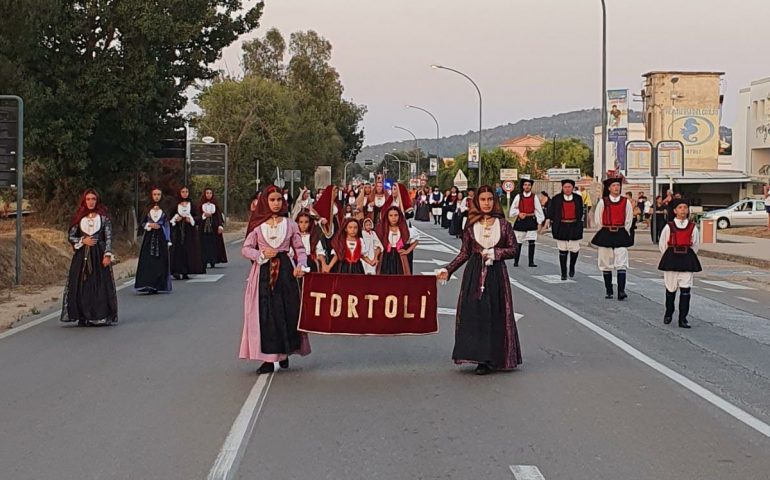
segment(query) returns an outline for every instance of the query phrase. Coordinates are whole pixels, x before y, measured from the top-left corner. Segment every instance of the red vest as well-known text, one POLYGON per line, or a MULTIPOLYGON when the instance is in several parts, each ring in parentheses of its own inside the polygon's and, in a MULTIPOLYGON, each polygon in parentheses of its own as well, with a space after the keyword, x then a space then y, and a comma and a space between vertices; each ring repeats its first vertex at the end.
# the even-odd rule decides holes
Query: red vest
POLYGON ((535 214, 535 194, 533 193, 529 197, 525 197, 522 193, 519 198, 519 212, 526 214, 535 214))
POLYGON ((695 227, 694 222, 688 222, 688 224, 685 228, 681 229, 676 226, 674 221, 668 223, 670 232, 668 243, 668 247, 692 247, 692 234, 695 227))
POLYGON ((627 198, 622 196, 620 201, 616 203, 611 202, 609 197, 603 197, 602 227, 625 227, 625 221, 627 198))
POLYGON ((576 205, 574 199, 572 201, 568 201, 564 200, 562 203, 562 216, 561 221, 566 222, 571 222, 576 220, 576 205))
POLYGON ((357 239, 356 247, 352 253, 348 247, 347 249, 347 238, 345 241, 345 261, 349 263, 354 263, 358 262, 361 258, 362 252, 362 243, 360 239, 357 239))

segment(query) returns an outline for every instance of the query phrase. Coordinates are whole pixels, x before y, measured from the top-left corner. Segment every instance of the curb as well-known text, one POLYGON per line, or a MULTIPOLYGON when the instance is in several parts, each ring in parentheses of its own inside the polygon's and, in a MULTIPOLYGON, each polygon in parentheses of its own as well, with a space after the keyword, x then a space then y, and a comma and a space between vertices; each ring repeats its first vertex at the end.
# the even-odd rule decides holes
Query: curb
POLYGON ((770 260, 759 259, 757 258, 740 255, 718 252, 702 249, 697 252, 699 256, 740 263, 766 269, 770 269, 770 260))

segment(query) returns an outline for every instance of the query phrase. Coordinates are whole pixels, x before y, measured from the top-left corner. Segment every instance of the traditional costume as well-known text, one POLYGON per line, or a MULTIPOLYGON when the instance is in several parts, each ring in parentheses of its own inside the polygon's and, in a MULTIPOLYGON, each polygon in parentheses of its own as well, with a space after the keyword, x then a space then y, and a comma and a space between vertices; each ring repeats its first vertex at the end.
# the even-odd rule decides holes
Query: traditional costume
POLYGON ((417 245, 416 239, 412 238, 407 222, 401 210, 396 207, 392 207, 384 213, 384 217, 381 223, 377 227, 377 234, 384 248, 378 268, 377 273, 385 275, 411 275, 413 270, 412 266, 413 258, 413 252, 417 245), (392 211, 398 212, 398 220, 396 225, 391 225, 387 215, 392 211))
POLYGON ((456 202, 456 207, 448 230, 448 234, 459 238, 462 234, 464 221, 467 219, 466 214, 468 210, 468 199, 464 197, 460 199, 458 193, 458 199, 456 202))
POLYGON ((434 187, 433 192, 430 197, 429 201, 431 209, 431 213, 434 221, 434 225, 440 225, 442 220, 442 205, 444 198, 438 187, 434 187))
POLYGON ((356 204, 354 214, 354 218, 360 221, 364 220, 364 218, 368 218, 368 203, 372 193, 371 185, 367 183, 360 189, 356 199, 356 204))
POLYGON ((380 223, 382 210, 388 198, 388 194, 385 190, 382 182, 378 180, 367 202, 367 216, 373 220, 375 227, 380 223))
POLYGON ((661 203, 659 206, 656 199, 656 205, 653 212, 655 225, 650 224, 650 231, 653 243, 658 243, 662 231, 668 222, 668 209, 665 204, 661 203))
MULTIPOLYGON (((528 243, 528 267, 538 267, 534 262, 535 249, 535 245, 537 238, 538 227, 545 219, 544 213, 538 196, 533 191, 526 193, 524 190, 524 184, 534 185, 532 179, 522 179, 520 182, 520 191, 513 200, 510 211, 510 217, 514 217, 515 221, 513 227, 518 243, 523 245, 526 240, 528 243), (523 213, 523 219, 519 216, 523 213)), ((518 266, 521 253, 521 249, 518 249, 514 262, 514 266, 518 266)))
POLYGON ((343 221, 339 230, 332 242, 333 247, 331 251, 332 259, 326 264, 332 264, 332 272, 336 273, 351 274, 364 274, 363 249, 363 245, 360 225, 357 220, 351 218, 343 221), (348 225, 355 224, 359 227, 355 237, 350 237, 347 231, 348 225))
MULTIPOLYGON (((659 249, 662 255, 658 268, 663 272, 666 295, 664 323, 667 324, 671 323, 675 308, 676 292, 680 291, 678 326, 682 328, 690 328, 687 318, 690 306, 691 290, 693 283, 693 273, 703 271, 697 255, 699 247, 699 232, 695 224, 687 218, 683 219, 675 218, 663 227, 659 242, 659 249)), ((674 201, 672 211, 679 205, 688 203, 681 199, 674 201)))
POLYGON ((377 266, 380 256, 384 249, 383 245, 374 229, 374 225, 372 220, 368 218, 363 220, 362 227, 363 256, 364 260, 363 264, 365 273, 368 275, 372 275, 377 273, 377 266), (374 266, 365 260, 368 260, 375 263, 374 266), (366 226, 369 225, 370 229, 367 231, 366 226))
POLYGON ((168 217, 161 207, 159 202, 152 202, 148 207, 142 220, 142 227, 145 232, 143 238, 138 261, 134 285, 135 291, 153 294, 161 292, 166 293, 171 292, 172 286, 170 268, 170 255, 171 235, 168 217))
POLYGON ((198 211, 188 197, 182 197, 181 192, 187 188, 183 187, 180 191, 180 195, 171 219, 171 272, 175 279, 181 278, 188 279, 188 274, 205 274, 206 270, 202 258, 199 235, 196 226, 200 221, 200 217, 196 218, 198 211))
POLYGON ((303 188, 300 193, 298 198, 295 202, 292 209, 291 214, 291 219, 296 219, 298 215, 304 211, 308 211, 311 210, 314 202, 310 194, 310 192, 307 188, 303 188))
POLYGON ((326 259, 331 259, 333 246, 332 241, 343 219, 342 214, 342 210, 337 199, 336 187, 329 185, 323 191, 317 199, 311 210, 312 214, 317 218, 317 223, 315 235, 318 240, 316 244, 316 253, 319 257, 322 256, 326 259))
POLYGON ((444 197, 442 208, 442 220, 441 224, 442 228, 448 229, 451 225, 451 220, 453 219, 456 208, 456 201, 457 193, 455 189, 453 188, 448 195, 444 197))
POLYGON ((430 206, 429 201, 430 191, 427 187, 418 193, 416 199, 417 206, 415 216, 416 221, 426 222, 430 221, 430 206))
POLYGON ((204 191, 204 195, 201 199, 199 214, 201 221, 200 225, 202 258, 204 266, 209 265, 214 268, 216 264, 228 262, 223 234, 225 221, 224 215, 212 193, 211 199, 207 198, 204 191))
POLYGON ((292 257, 296 265, 300 265, 307 268, 311 272, 318 272, 319 270, 316 249, 319 239, 318 235, 319 231, 316 227, 315 222, 309 212, 303 210, 293 219, 298 225, 298 231, 304 247, 306 255, 306 261, 303 265, 299 263, 299 257, 296 251, 292 250, 292 257), (307 232, 302 232, 299 224, 302 217, 307 219, 309 223, 309 228, 307 232))
POLYGON ((288 205, 284 199, 280 212, 274 212, 270 209, 268 199, 271 193, 280 192, 277 187, 271 186, 260 196, 257 208, 252 214, 250 221, 252 229, 245 241, 241 251, 244 257, 253 261, 245 292, 244 307, 244 324, 239 355, 240 359, 259 360, 264 362, 257 373, 273 372, 273 362, 280 361, 283 368, 288 367, 288 355, 295 354, 306 355, 310 353, 310 346, 307 335, 297 330, 300 310, 300 292, 298 282, 294 275, 295 266, 288 253, 292 248, 301 266, 306 260, 305 249, 295 222, 285 217, 288 213, 288 205), (269 248, 278 252, 274 258, 267 258, 263 252, 269 248))
MULTIPOLYGON (((580 241, 583 237, 583 213, 584 209, 581 195, 572 192, 569 196, 562 192, 553 197, 549 202, 547 215, 551 222, 552 236, 557 242, 562 280, 567 280, 567 274, 571 279, 575 274, 575 268, 580 249, 580 241), (569 255, 569 272, 566 266, 569 255)), ((562 185, 570 184, 574 187, 575 183, 571 178, 561 181, 562 185)))
POLYGON ((606 298, 613 298, 612 271, 617 270, 618 300, 628 298, 625 292, 626 280, 626 272, 629 266, 628 253, 628 247, 633 245, 630 234, 633 221, 633 206, 624 195, 613 196, 609 192, 610 186, 615 183, 622 185, 622 178, 608 178, 604 183, 604 195, 597 203, 595 209, 595 224, 599 226, 599 230, 592 239, 591 243, 598 247, 598 265, 603 274, 606 291, 606 298))
POLYGON ((414 210, 410 196, 406 186, 400 183, 395 183, 392 188, 392 193, 385 202, 382 208, 381 220, 385 220, 387 210, 392 206, 397 206, 407 220, 414 216, 414 210))
POLYGON ((64 293, 60 322, 76 322, 81 326, 96 326, 117 324, 118 319, 116 290, 111 263, 105 267, 103 262, 107 259, 112 260, 112 224, 95 190, 87 189, 82 196, 79 207, 71 222, 67 237, 75 252, 72 260, 64 293), (91 195, 96 196, 95 207, 89 210, 86 198, 91 195), (95 245, 89 246, 83 242, 88 238, 96 240, 95 245))
POLYGON ((519 340, 514 315, 513 300, 505 260, 513 258, 519 246, 511 226, 506 220, 499 202, 491 187, 483 185, 475 196, 469 215, 468 228, 464 230, 461 252, 443 271, 450 276, 467 262, 463 275, 457 309, 455 344, 452 356, 456 364, 467 363, 478 363, 477 373, 483 374, 493 370, 511 370, 522 362, 519 340), (482 213, 478 201, 481 193, 491 192, 495 200, 492 211, 487 214, 482 213))

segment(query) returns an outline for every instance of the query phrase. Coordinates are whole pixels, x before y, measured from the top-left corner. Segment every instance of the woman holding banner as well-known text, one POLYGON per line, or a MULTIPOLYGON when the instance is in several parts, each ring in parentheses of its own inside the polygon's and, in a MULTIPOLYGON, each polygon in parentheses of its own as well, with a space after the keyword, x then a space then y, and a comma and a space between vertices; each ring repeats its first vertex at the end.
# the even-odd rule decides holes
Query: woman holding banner
POLYGON ((274 362, 279 361, 281 368, 289 368, 288 356, 297 353, 304 355, 310 354, 310 345, 306 334, 297 331, 300 305, 300 293, 297 278, 302 277, 308 269, 302 267, 306 262, 306 252, 296 222, 287 218, 288 205, 278 187, 271 186, 260 196, 256 210, 252 213, 249 223, 250 232, 245 241, 241 252, 244 257, 253 261, 246 287, 244 305, 244 323, 239 358, 262 361, 258 374, 274 372, 274 362), (289 254, 291 248, 298 260, 296 268, 289 254))
POLYGON ((464 264, 468 262, 463 275, 457 310, 457 323, 453 358, 456 364, 477 363, 476 373, 481 376, 497 370, 512 370, 522 362, 519 340, 514 315, 513 302, 505 260, 514 258, 520 246, 517 242, 511 226, 506 220, 498 198, 490 186, 482 186, 478 190, 470 207, 467 227, 463 234, 462 248, 458 256, 445 268, 440 270, 437 275, 438 280, 445 281, 464 264))

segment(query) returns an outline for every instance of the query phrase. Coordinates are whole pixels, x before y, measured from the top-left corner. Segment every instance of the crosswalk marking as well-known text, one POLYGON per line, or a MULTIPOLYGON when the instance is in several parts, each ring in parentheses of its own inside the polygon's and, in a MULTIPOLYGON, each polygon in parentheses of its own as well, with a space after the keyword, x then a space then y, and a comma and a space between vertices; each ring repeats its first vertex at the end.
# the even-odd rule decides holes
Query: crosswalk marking
POLYGON ((737 298, 750 303, 759 303, 758 301, 747 297, 738 296, 737 298))
POLYGON ((552 274, 554 275, 537 275, 532 277, 539 279, 545 283, 551 284, 572 283, 576 283, 575 281, 570 279, 566 280, 561 280, 561 275, 552 274))
POLYGON ((704 287, 701 289, 715 293, 724 293, 723 291, 718 289, 706 287, 704 287))
POLYGON ((426 242, 420 241, 417 247, 418 250, 429 251, 444 253, 452 254, 454 252, 442 244, 430 242, 426 242))
POLYGON ((730 290, 753 290, 753 288, 742 285, 737 284, 726 281, 705 280, 701 280, 701 282, 705 283, 730 290))
POLYGON ((508 467, 516 480, 545 480, 545 478, 540 471, 537 466, 523 465, 512 465, 508 467))
POLYGON ((206 274, 204 275, 197 275, 191 279, 185 283, 212 283, 216 282, 222 278, 225 274, 206 274))
MULTIPOLYGON (((437 311, 438 315, 442 315, 455 316, 456 314, 456 309, 454 308, 438 307, 437 311)), ((516 312, 514 312, 515 322, 519 322, 522 317, 523 319, 523 314, 516 312)))

